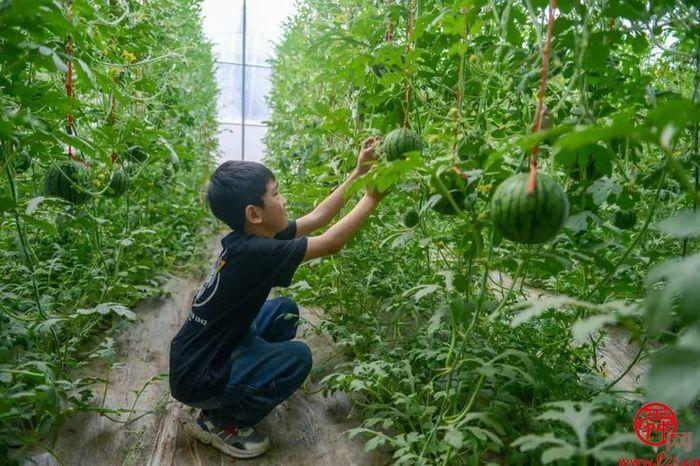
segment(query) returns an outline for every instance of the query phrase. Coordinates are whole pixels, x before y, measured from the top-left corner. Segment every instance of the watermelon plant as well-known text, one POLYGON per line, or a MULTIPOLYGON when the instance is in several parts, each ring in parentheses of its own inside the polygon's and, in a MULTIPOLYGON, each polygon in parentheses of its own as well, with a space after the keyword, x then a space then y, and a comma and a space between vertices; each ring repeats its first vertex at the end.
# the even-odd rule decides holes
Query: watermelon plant
POLYGON ((340 256, 301 268, 294 291, 298 301, 327 310, 322 328, 332 336, 335 351, 346 359, 323 376, 325 390, 350 392, 364 419, 350 434, 365 440, 367 449, 385 448, 395 464, 477 465, 482 464, 616 464, 624 458, 657 458, 633 433, 633 415, 644 401, 664 401, 676 409, 680 430, 700 438, 700 373, 692 358, 700 359, 700 317, 693 307, 698 270, 698 153, 700 62, 697 28, 700 12, 687 2, 444 1, 302 0, 296 17, 289 21, 273 62, 267 158, 286 188, 292 213, 302 216, 325 191, 318 181, 337 185, 354 165, 353 148, 369 135, 386 134, 384 145, 397 127, 412 128, 425 144, 403 158, 394 150, 362 181, 389 190, 374 220, 340 256), (635 350, 623 368, 612 367, 602 348, 610 338, 635 350), (626 232, 610 221, 621 211, 633 211, 639 220, 626 232), (420 213, 419 225, 406 230, 402 217, 411 208, 420 213))

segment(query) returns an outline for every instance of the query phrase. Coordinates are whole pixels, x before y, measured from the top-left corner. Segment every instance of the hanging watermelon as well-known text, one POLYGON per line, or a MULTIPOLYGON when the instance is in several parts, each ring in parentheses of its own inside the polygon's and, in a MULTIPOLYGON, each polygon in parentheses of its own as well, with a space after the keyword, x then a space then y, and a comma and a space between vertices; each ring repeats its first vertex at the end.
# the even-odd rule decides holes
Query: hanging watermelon
POLYGON ((18 154, 17 160, 15 160, 14 165, 15 170, 18 174, 24 172, 30 168, 32 161, 31 156, 28 151, 24 150, 18 154))
POLYGON ((72 203, 77 204, 86 202, 91 196, 89 190, 91 186, 91 179, 89 170, 82 165, 74 161, 64 161, 50 167, 46 174, 45 183, 45 190, 48 195, 62 198, 72 203))
POLYGON ((135 163, 142 163, 148 158, 148 154, 138 145, 132 145, 126 150, 125 157, 128 161, 135 163))
POLYGON ((614 221, 614 225, 619 228, 624 230, 628 229, 633 228, 637 221, 637 216, 634 210, 619 210, 615 212, 614 221))
POLYGON ((419 135, 413 131, 407 128, 398 128, 390 132, 384 137, 382 145, 383 150, 386 157, 389 161, 405 158, 406 153, 414 151, 420 151, 422 147, 422 142, 419 135))
POLYGON ((107 195, 111 197, 118 197, 122 195, 127 191, 129 184, 129 180, 128 176, 124 170, 116 170, 112 175, 110 181, 108 190, 106 192, 107 195))
POLYGON ((416 209, 411 208, 404 213, 403 218, 403 224, 408 228, 412 228, 416 226, 419 222, 419 215, 416 209))
POLYGON ((520 173, 512 176, 500 184, 496 190, 491 201, 491 216, 495 224, 504 237, 518 243, 531 244, 542 243, 554 238, 568 218, 569 204, 566 194, 560 185, 549 176, 538 174, 534 193, 528 193, 529 173, 520 173))

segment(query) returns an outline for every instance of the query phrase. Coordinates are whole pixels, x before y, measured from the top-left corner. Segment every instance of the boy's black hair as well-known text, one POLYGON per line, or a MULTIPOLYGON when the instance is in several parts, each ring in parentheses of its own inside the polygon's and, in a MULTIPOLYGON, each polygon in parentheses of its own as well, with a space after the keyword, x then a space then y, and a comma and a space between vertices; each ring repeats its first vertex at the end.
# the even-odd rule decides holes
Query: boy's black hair
POLYGON ((226 161, 218 167, 212 176, 207 189, 206 200, 214 216, 226 223, 231 229, 242 231, 245 224, 245 209, 247 205, 264 206, 263 198, 270 180, 275 180, 274 174, 262 164, 249 161, 226 161))

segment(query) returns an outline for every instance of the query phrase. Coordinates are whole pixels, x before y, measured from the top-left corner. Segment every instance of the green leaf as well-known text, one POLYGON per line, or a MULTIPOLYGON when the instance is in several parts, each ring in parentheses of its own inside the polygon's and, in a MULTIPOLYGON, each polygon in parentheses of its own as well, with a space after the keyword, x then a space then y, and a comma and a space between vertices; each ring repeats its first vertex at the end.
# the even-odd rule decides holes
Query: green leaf
POLYGON ((442 288, 438 285, 432 284, 427 285, 421 285, 410 290, 403 294, 406 295, 415 290, 414 299, 417 302, 424 297, 429 295, 442 288))
POLYGON ((694 325, 686 329, 680 336, 677 341, 677 346, 684 348, 689 348, 695 350, 700 350, 700 321, 694 325))
POLYGON ((595 224, 599 224, 601 222, 598 216, 589 211, 584 211, 574 215, 570 216, 567 221, 565 227, 571 229, 577 233, 588 230, 589 220, 595 224))
POLYGON ((588 343, 590 337, 592 336, 603 327, 609 324, 616 323, 618 320, 615 315, 607 314, 602 314, 600 315, 595 315, 585 319, 579 320, 573 325, 571 330, 574 341, 580 345, 588 343))
POLYGON ((101 303, 94 307, 85 309, 80 309, 76 311, 75 315, 88 315, 97 314, 106 315, 110 313, 114 313, 118 315, 126 318, 130 320, 134 320, 136 316, 135 313, 130 310, 125 306, 121 304, 117 303, 111 303, 101 303))
POLYGON ((459 430, 451 429, 446 432, 444 438, 445 442, 452 446, 452 447, 456 449, 460 449, 463 445, 464 439, 464 435, 459 430))
POLYGON ((613 179, 606 176, 595 181, 585 192, 592 194, 594 202, 598 205, 601 205, 609 200, 611 195, 616 196, 622 192, 622 186, 613 179))
POLYGON ((69 70, 67 66, 60 58, 56 53, 52 53, 51 56, 53 62, 56 67, 57 70, 61 73, 65 73, 69 70))
POLYGON ((28 215, 23 213, 19 215, 26 223, 34 226, 45 232, 50 235, 56 235, 56 229, 53 224, 32 215, 28 215))
POLYGON ((569 442, 559 439, 552 432, 541 435, 527 434, 519 437, 512 442, 511 446, 516 447, 520 447, 520 450, 524 452, 533 450, 543 445, 552 443, 563 446, 568 445, 569 442))
POLYGON ((650 326, 650 333, 655 334, 666 328, 664 323, 668 323, 670 315, 674 307, 674 303, 677 302, 678 311, 688 323, 700 320, 700 308, 697 304, 700 300, 700 288, 697 284, 700 273, 700 252, 694 255, 683 259, 675 259, 669 260, 652 269, 646 280, 646 285, 649 290, 647 298, 647 322, 650 326))
POLYGON ((485 441, 490 440, 498 445, 502 445, 501 439, 495 434, 489 430, 474 426, 467 426, 466 430, 473 434, 478 440, 485 441))
POLYGON ((664 348, 655 353, 651 358, 651 366, 648 373, 647 388, 649 399, 665 402, 672 406, 686 406, 695 401, 700 394, 700 364, 692 364, 700 360, 700 349, 673 346, 664 348))
POLYGON ((570 445, 564 445, 566 446, 553 447, 548 449, 544 451, 541 457, 543 463, 546 464, 559 460, 566 460, 571 458, 576 454, 577 450, 574 446, 570 445))
POLYGON ((13 199, 9 197, 0 197, 0 213, 2 213, 6 211, 14 209, 15 205, 15 203, 13 199))
POLYGON ((430 317, 429 322, 427 329, 428 335, 433 335, 439 328, 449 306, 445 303, 442 303, 438 308, 436 312, 430 317))
POLYGON ((676 128, 676 134, 686 127, 692 124, 700 121, 700 105, 694 103, 688 99, 673 99, 659 105, 649 112, 648 120, 649 124, 657 128, 657 135, 663 134, 663 129, 671 125, 676 128))
POLYGON ((700 236, 700 211, 695 211, 687 210, 683 211, 677 212, 672 216, 656 224, 654 228, 676 238, 690 238, 700 236))
POLYGON ((47 333, 58 323, 65 320, 64 318, 51 318, 41 322, 35 327, 35 331, 39 333, 47 333))
POLYGON ((533 318, 538 317, 549 309, 559 309, 566 306, 571 307, 580 307, 597 310, 600 312, 613 312, 618 310, 620 306, 620 302, 610 302, 599 305, 576 299, 563 295, 543 295, 525 302, 517 303, 513 308, 521 311, 511 320, 510 325, 514 327, 518 326, 528 321, 533 318))
POLYGON ((369 452, 375 449, 379 446, 384 444, 386 442, 386 438, 384 436, 380 435, 376 435, 368 440, 365 444, 364 451, 369 452))
POLYGON ((27 202, 27 207, 25 211, 26 214, 29 215, 33 214, 37 209, 40 204, 46 199, 42 196, 38 196, 33 198, 27 202))
POLYGON ((577 438, 579 447, 585 448, 587 444, 587 433, 590 427, 596 422, 605 419, 605 416, 596 412, 601 406, 596 403, 592 403, 565 401, 560 401, 545 404, 547 410, 537 418, 543 420, 555 420, 567 424, 574 432, 577 438))
POLYGON ((636 444, 638 440, 635 434, 623 432, 615 432, 589 450, 589 453, 597 460, 601 462, 611 461, 616 462, 625 455, 625 451, 612 450, 608 448, 622 444, 636 444))

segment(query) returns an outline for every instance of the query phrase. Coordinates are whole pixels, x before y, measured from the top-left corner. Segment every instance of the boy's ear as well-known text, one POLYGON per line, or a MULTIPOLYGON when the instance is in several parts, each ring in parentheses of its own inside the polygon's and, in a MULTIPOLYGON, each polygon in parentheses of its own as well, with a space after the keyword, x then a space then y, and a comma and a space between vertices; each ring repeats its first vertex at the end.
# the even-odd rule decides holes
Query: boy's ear
POLYGON ((248 204, 246 207, 244 212, 247 220, 252 224, 258 224, 262 222, 262 217, 259 211, 259 207, 248 204))

